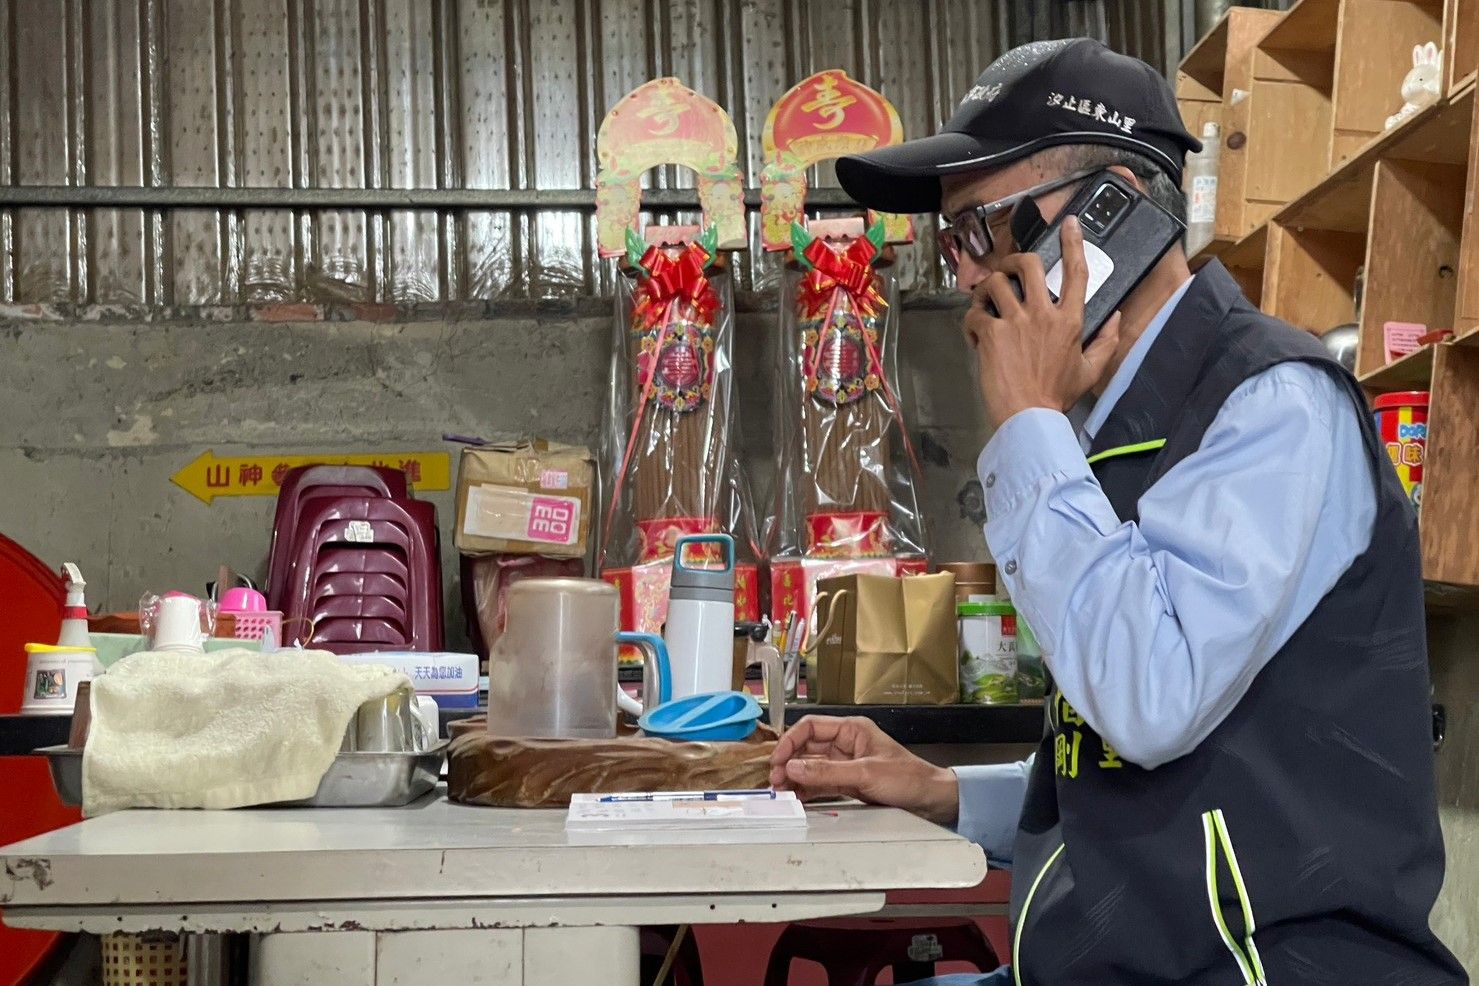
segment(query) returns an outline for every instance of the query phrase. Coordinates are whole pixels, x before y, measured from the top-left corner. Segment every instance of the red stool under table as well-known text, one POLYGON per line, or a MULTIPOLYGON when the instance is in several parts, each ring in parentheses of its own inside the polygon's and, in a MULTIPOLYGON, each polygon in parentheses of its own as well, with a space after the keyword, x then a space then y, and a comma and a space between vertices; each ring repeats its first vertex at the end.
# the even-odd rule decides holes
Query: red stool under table
POLYGON ((986 974, 1000 966, 997 954, 978 925, 972 920, 944 921, 911 921, 888 919, 865 919, 808 922, 788 926, 773 948, 764 979, 764 986, 787 986, 792 963, 802 959, 823 966, 829 986, 872 986, 884 969, 891 969, 895 983, 906 983, 936 975, 936 963, 965 962, 986 974))

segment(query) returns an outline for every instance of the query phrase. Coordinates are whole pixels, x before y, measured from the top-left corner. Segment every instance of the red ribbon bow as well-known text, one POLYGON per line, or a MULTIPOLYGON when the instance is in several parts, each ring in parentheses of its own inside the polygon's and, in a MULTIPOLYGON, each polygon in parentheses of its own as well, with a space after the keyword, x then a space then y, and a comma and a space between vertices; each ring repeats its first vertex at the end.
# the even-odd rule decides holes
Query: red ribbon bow
POLYGON ((878 252, 872 242, 865 238, 853 239, 843 252, 836 250, 817 237, 804 250, 804 257, 813 267, 801 281, 800 298, 804 311, 812 314, 830 307, 831 293, 839 289, 846 292, 856 313, 862 318, 872 317, 887 304, 877 290, 877 281, 871 265, 878 252))
POLYGON ((719 305, 718 297, 705 273, 705 266, 710 258, 706 250, 695 243, 687 243, 675 258, 658 246, 649 247, 641 261, 641 267, 648 273, 639 290, 640 296, 634 308, 634 319, 639 319, 643 327, 649 328, 666 317, 674 302, 685 301, 693 307, 696 320, 705 323, 710 322, 719 305))

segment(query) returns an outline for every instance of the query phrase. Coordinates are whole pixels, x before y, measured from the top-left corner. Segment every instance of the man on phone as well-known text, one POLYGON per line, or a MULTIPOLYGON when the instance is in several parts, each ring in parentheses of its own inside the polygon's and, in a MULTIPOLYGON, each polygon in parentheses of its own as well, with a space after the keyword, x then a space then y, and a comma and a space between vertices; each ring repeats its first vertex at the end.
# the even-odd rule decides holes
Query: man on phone
POLYGON ((1107 168, 1180 219, 1183 156, 1200 145, 1185 131, 1168 85, 1147 65, 1084 38, 1017 47, 986 69, 940 134, 837 162, 840 183, 861 204, 887 212, 941 212, 940 250, 972 302, 963 320, 994 434, 977 462, 989 513, 985 534, 1005 587, 1039 640, 1050 675, 1042 746, 1024 763, 943 770, 912 756, 865 719, 807 718, 782 739, 771 780, 811 796, 841 793, 918 812, 978 841, 995 861, 1012 864, 1013 969, 997 976, 1022 985, 1465 983, 1467 977, 1427 923, 1444 874, 1432 755, 1423 596, 1415 515, 1376 437, 1359 386, 1310 335, 1257 312, 1216 260, 1193 276, 1178 244, 1155 264, 1086 346, 1085 298, 1116 258, 1112 240, 1087 260, 1077 219, 1061 222, 1061 271, 1018 249, 1016 207, 1028 199, 1048 224, 1091 177, 1107 168))

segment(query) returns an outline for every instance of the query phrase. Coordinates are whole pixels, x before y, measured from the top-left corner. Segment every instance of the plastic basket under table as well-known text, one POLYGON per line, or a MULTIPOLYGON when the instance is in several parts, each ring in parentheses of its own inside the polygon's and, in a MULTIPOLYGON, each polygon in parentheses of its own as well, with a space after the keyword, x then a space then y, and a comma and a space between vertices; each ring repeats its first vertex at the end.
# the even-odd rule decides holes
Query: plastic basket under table
POLYGON ((270 629, 276 642, 282 644, 282 613, 277 611, 263 611, 261 612, 240 612, 232 614, 234 618, 234 635, 235 639, 261 640, 266 630, 270 629))

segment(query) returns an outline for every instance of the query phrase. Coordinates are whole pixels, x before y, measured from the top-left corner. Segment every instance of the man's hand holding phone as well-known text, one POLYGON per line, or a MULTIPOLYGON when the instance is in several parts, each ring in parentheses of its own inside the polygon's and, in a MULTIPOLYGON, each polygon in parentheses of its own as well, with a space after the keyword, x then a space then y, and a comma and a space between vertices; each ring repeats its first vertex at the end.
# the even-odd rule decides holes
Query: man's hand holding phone
POLYGON ((1016 253, 1003 260, 997 270, 976 286, 962 326, 964 335, 976 354, 980 383, 990 423, 994 429, 1020 411, 1039 406, 1066 413, 1100 380, 1117 347, 1120 313, 1113 314, 1087 348, 1082 347, 1085 297, 1089 278, 1081 227, 1076 216, 1069 216, 1061 225, 1063 274, 1061 298, 1055 302, 1048 287, 1042 259, 1034 253, 1016 253), (1019 298, 1010 278, 1020 282, 1023 297, 1019 298), (988 299, 1000 315, 995 317, 985 306, 988 299))

